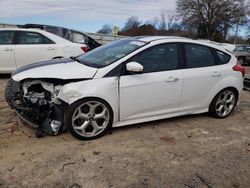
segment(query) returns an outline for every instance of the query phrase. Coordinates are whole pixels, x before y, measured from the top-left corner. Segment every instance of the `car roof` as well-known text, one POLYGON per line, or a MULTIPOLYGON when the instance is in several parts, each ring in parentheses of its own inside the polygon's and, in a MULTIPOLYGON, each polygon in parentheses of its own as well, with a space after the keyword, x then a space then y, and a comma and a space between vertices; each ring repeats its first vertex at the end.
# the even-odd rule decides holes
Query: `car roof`
POLYGON ((231 54, 225 48, 220 45, 219 45, 214 42, 210 42, 212 43, 205 41, 207 40, 195 40, 188 38, 176 36, 141 36, 139 37, 132 37, 135 39, 145 42, 149 43, 154 42, 158 42, 162 41, 167 42, 178 42, 191 43, 198 44, 214 48, 227 53, 227 54, 231 54))
POLYGON ((133 37, 136 39, 146 42, 150 42, 159 40, 170 39, 186 39, 193 40, 188 38, 176 36, 141 36, 139 37, 133 37))
POLYGON ((17 28, 0 28, 0 31, 5 30, 11 30, 24 31, 31 31, 38 32, 36 31, 41 31, 43 30, 36 28, 38 29, 29 29, 21 28, 15 27, 17 28))

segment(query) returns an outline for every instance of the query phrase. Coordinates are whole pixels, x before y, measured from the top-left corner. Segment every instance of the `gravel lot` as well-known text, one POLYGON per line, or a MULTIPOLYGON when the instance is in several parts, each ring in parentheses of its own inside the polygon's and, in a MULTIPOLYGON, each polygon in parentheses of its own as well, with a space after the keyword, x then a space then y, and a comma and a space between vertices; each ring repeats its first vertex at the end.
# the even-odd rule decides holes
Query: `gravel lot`
POLYGON ((4 101, 4 89, 8 76, 0 78, 0 187, 69 187, 73 188, 104 187, 157 187, 161 188, 172 187, 190 187, 194 188, 205 187, 250 187, 250 149, 250 113, 250 92, 243 92, 240 104, 231 116, 223 120, 213 119, 205 114, 175 118, 159 121, 134 125, 113 129, 111 133, 99 139, 86 142, 77 140, 67 133, 56 136, 50 136, 40 139, 36 138, 32 128, 22 124, 4 101))

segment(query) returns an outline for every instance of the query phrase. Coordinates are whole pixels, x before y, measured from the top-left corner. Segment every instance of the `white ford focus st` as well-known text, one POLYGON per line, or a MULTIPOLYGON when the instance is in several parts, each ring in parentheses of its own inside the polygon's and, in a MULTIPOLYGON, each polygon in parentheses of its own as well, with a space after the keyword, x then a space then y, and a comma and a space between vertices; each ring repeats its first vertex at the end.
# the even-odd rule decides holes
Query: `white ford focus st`
POLYGON ((66 129, 76 138, 84 140, 97 138, 104 134, 109 128, 184 115, 209 112, 213 116, 219 118, 225 118, 232 112, 237 103, 243 87, 244 68, 239 65, 236 58, 219 46, 214 45, 183 38, 173 37, 138 37, 124 39, 105 45, 83 55, 70 59, 52 60, 25 66, 16 70, 6 87, 6 101, 24 120, 39 127, 40 132, 55 134, 66 129))

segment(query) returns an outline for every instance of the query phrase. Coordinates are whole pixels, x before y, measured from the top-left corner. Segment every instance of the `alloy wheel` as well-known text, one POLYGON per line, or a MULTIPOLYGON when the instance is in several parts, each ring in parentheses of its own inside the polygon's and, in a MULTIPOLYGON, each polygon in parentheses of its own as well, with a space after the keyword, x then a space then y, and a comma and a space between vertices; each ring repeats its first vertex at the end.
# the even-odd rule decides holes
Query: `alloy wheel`
POLYGON ((87 137, 93 137, 98 135, 103 132, 108 125, 109 123, 110 115, 109 111, 105 105, 98 101, 89 101, 80 105, 74 112, 72 118, 72 126, 76 133, 82 136, 87 137))
POLYGON ((227 91, 222 92, 217 99, 215 107, 216 108, 216 112, 218 116, 223 117, 227 116, 233 109, 235 105, 236 97, 235 99, 235 94, 231 91, 225 90, 227 91))

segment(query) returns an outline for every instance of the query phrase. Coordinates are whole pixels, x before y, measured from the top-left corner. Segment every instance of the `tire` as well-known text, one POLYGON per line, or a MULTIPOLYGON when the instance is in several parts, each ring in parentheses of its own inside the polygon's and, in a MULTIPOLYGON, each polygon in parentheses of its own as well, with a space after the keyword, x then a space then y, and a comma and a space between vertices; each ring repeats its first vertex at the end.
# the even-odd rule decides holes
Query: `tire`
POLYGON ((5 90, 5 99, 8 104, 12 109, 14 108, 13 103, 13 99, 15 94, 15 90, 18 86, 19 85, 10 78, 7 83, 5 90))
POLYGON ((219 92, 214 98, 211 103, 209 107, 209 114, 213 117, 220 119, 226 118, 227 117, 231 114, 235 107, 237 103, 238 97, 237 93, 234 89, 228 88, 219 92))
POLYGON ((113 119, 113 113, 112 109, 108 103, 98 98, 86 98, 76 102, 69 106, 65 113, 65 124, 67 128, 68 131, 76 138, 82 140, 90 140, 98 138, 102 136, 112 127, 113 119))

